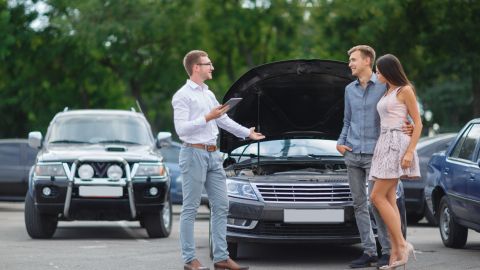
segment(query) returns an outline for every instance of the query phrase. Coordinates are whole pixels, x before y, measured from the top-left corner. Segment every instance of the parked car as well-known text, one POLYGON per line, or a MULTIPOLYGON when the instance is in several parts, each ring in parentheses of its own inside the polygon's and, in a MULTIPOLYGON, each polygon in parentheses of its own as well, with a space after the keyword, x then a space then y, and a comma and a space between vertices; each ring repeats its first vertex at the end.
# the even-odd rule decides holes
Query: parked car
POLYGON ((480 117, 469 122, 465 126, 459 133, 446 152, 434 154, 430 161, 428 166, 427 179, 425 190, 425 196, 427 205, 434 215, 438 218, 440 235, 445 246, 455 248, 461 248, 466 244, 469 228, 480 233, 480 117))
MULTIPOLYGON (((360 243, 344 159, 336 150, 336 141, 343 127, 344 93, 345 86, 354 79, 346 63, 320 60, 293 60, 267 64, 250 70, 234 83, 223 98, 224 102, 233 97, 243 98, 242 102, 228 112, 230 117, 245 126, 250 127, 254 126, 265 135, 266 139, 260 142, 239 139, 224 131, 220 131, 220 150, 228 155, 224 162, 227 179, 227 188, 229 199, 229 209, 227 225, 227 239, 230 256, 237 257, 238 243, 249 242, 275 242, 360 243)), ((406 232, 403 193, 397 201, 402 212, 402 221, 404 232, 406 232)))
POLYGON ((420 139, 417 145, 417 152, 418 154, 421 178, 416 180, 402 179, 405 195, 405 200, 407 215, 407 221, 410 223, 418 223, 424 216, 430 225, 437 225, 437 222, 433 214, 426 205, 424 193, 426 174, 427 176, 427 169, 428 163, 433 154, 441 151, 445 151, 452 141, 456 136, 456 133, 448 133, 446 134, 440 134, 430 137, 424 137, 420 139))
POLYGON ((24 201, 28 186, 28 176, 31 168, 35 161, 37 150, 28 147, 28 141, 25 139, 0 139, 0 201, 24 201))
POLYGON ((160 140, 153 137, 150 126, 143 114, 132 111, 112 110, 77 110, 60 112, 54 117, 49 126, 44 141, 39 131, 29 132, 29 145, 35 149, 40 149, 35 165, 29 177, 29 187, 25 202, 25 223, 28 234, 33 238, 51 238, 56 230, 58 221, 87 220, 138 220, 151 238, 166 237, 170 235, 172 224, 171 200, 169 196, 170 176, 162 161, 160 150, 160 140))
MULTIPOLYGON (((179 163, 179 155, 181 144, 172 140, 172 134, 169 132, 160 132, 158 136, 162 137, 161 150, 164 160, 165 165, 168 167, 170 174, 171 180, 170 193, 170 197, 173 204, 182 204, 183 202, 182 183, 183 179, 180 172, 179 163)), ((201 202, 202 205, 208 205, 208 197, 205 188, 204 188, 202 193, 201 202)))

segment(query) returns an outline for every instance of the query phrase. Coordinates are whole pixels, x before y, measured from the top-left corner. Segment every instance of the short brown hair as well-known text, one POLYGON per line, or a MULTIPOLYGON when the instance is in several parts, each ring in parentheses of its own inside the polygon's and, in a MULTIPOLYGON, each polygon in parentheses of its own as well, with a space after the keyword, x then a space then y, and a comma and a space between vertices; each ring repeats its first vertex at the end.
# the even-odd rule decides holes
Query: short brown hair
POLYGON ((375 61, 376 55, 375 50, 371 47, 367 45, 357 45, 348 50, 348 55, 350 56, 353 52, 358 51, 360 51, 363 56, 366 57, 367 57, 371 59, 372 68, 375 61))
POLYGON ((183 64, 188 75, 191 76, 193 72, 193 65, 199 63, 199 59, 202 57, 208 57, 208 55, 206 52, 199 50, 192 50, 186 54, 183 60, 183 64))

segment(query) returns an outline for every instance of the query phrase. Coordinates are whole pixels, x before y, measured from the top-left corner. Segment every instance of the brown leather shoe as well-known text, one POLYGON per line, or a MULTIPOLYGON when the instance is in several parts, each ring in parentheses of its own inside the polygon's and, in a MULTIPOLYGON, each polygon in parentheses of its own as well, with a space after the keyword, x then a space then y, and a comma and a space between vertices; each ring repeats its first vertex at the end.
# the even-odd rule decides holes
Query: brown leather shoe
POLYGON ((210 270, 209 268, 204 266, 196 259, 195 259, 184 265, 184 270, 210 270))
POLYGON ((229 258, 227 260, 216 262, 218 263, 214 263, 214 269, 217 270, 247 270, 250 268, 247 266, 241 266, 236 263, 236 262, 229 258))

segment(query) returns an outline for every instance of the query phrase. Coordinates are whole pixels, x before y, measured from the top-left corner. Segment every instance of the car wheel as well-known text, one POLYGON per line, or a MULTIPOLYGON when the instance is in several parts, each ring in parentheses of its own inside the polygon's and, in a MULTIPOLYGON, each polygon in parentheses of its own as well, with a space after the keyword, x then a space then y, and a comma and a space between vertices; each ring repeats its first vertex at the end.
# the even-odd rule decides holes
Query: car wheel
POLYGON ((55 232, 57 227, 58 221, 57 217, 52 215, 46 215, 41 213, 36 209, 34 201, 32 197, 27 193, 25 201, 25 209, 24 213, 25 217, 25 223, 27 232, 31 238, 38 239, 47 239, 52 237, 55 232))
POLYGON ((148 213, 143 216, 143 223, 146 230, 150 238, 164 238, 169 236, 171 232, 172 224, 172 205, 169 197, 162 210, 158 213, 148 213))
POLYGON ((433 226, 438 226, 438 220, 428 207, 426 206, 426 202, 425 204, 424 215, 428 223, 429 224, 433 226))
POLYGON ((440 202, 439 213, 439 228, 441 237, 443 242, 446 247, 457 248, 462 248, 466 243, 468 235, 468 229, 456 223, 454 219, 450 208, 448 204, 447 197, 443 196, 440 202))

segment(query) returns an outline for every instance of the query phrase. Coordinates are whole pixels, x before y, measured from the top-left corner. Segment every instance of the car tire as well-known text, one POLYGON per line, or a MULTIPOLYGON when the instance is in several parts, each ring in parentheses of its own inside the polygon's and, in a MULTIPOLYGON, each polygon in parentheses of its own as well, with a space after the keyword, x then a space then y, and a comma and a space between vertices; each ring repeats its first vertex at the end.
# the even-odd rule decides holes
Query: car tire
POLYGON ((57 227, 58 221, 57 217, 53 215, 46 215, 39 212, 36 207, 33 198, 27 193, 25 200, 25 208, 24 212, 26 229, 30 237, 34 239, 47 239, 51 238, 55 232, 57 227))
POLYGON ((443 243, 446 247, 457 248, 461 248, 465 246, 467 240, 468 234, 468 229, 456 223, 452 214, 452 212, 448 204, 447 196, 443 196, 440 202, 439 213, 439 227, 440 233, 443 243))
POLYGON ((425 203, 424 215, 429 225, 434 226, 438 226, 438 220, 425 203))
POLYGON ((162 210, 158 213, 148 213, 143 216, 143 223, 149 237, 152 238, 164 238, 169 236, 171 232, 172 226, 172 203, 169 197, 162 210))

